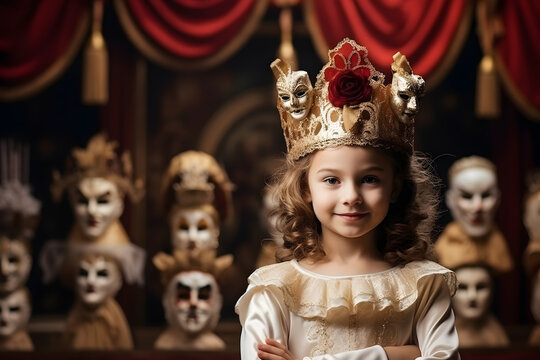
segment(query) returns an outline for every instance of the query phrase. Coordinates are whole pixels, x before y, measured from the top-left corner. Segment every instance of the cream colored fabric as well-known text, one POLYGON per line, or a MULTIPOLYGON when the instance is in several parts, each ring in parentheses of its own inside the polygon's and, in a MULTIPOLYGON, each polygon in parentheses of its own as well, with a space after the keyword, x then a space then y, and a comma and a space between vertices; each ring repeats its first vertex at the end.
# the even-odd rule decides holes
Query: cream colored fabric
POLYGON ((486 237, 478 238, 472 238, 465 233, 460 225, 456 222, 450 222, 435 244, 435 250, 439 258, 440 264, 449 268, 454 269, 462 265, 477 264, 481 264, 489 266, 497 273, 504 273, 512 270, 514 265, 504 237, 500 231, 495 228, 486 237))
POLYGON ((121 349, 133 349, 133 344, 130 329, 124 314, 117 302, 110 297, 103 305, 94 310, 86 308, 79 300, 69 314, 64 336, 64 340, 67 347, 71 349, 118 350, 121 349))
POLYGON ((242 360, 257 360, 256 345, 268 338, 273 338, 286 345, 298 359, 387 359, 381 346, 418 344, 422 354, 421 359, 460 359, 457 352, 458 342, 450 298, 457 287, 454 273, 431 261, 412 262, 402 267, 396 267, 379 273, 351 276, 324 276, 305 270, 294 260, 260 268, 250 276, 248 289, 235 305, 242 325, 241 346, 242 360))

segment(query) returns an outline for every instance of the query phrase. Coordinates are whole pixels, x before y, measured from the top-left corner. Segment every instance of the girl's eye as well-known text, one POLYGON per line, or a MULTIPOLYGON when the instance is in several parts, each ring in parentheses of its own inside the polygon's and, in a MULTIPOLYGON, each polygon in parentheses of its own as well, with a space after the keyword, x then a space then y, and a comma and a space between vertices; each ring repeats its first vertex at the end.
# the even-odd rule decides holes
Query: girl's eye
POLYGON ((375 184, 379 182, 379 180, 376 176, 368 175, 363 178, 363 182, 369 184, 375 184))
POLYGON ((334 185, 339 183, 339 180, 338 179, 333 177, 328 177, 330 178, 325 178, 323 181, 330 185, 334 185))

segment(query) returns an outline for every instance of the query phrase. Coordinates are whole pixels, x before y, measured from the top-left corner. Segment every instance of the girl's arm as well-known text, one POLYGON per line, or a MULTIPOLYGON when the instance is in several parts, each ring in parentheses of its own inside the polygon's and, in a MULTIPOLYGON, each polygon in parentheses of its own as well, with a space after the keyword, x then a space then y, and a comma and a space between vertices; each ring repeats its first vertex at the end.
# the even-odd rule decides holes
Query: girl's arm
MULTIPOLYGON (((302 360, 307 360, 311 359, 316 360, 341 360, 350 359, 375 360, 413 360, 421 355, 418 347, 414 345, 406 345, 404 346, 393 346, 381 348, 380 346, 375 346, 363 349, 332 355, 324 355, 311 358, 304 357, 302 360)), ((265 343, 258 345, 258 355, 261 360, 301 360, 295 358, 290 352, 287 347, 273 339, 267 339, 265 343)))
POLYGON ((237 304, 237 312, 240 317, 240 321, 242 325, 242 331, 240 341, 241 358, 245 360, 254 360, 259 359, 257 345, 265 342, 266 338, 273 338, 282 343, 286 343, 289 333, 288 325, 289 323, 289 314, 282 298, 267 290, 251 291, 249 287, 245 295, 241 297, 237 304))
POLYGON ((457 332, 455 328, 455 319, 451 304, 451 297, 450 292, 446 283, 442 276, 431 277, 429 282, 424 285, 419 297, 417 308, 418 310, 415 318, 416 328, 416 336, 422 356, 418 360, 438 359, 459 360, 460 356, 458 350, 459 342, 457 332))

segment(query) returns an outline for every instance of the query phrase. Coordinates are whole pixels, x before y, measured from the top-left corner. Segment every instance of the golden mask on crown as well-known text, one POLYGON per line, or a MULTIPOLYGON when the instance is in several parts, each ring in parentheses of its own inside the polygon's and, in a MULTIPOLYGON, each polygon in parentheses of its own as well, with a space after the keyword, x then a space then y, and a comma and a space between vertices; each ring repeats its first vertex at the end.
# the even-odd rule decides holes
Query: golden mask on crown
POLYGON ((276 86, 280 103, 281 102, 282 106, 294 120, 303 120, 308 114, 313 103, 313 88, 307 72, 303 71, 293 71, 289 68, 285 68, 287 74, 283 73, 279 67, 273 67, 274 70, 278 79, 276 86))
POLYGON ((313 89, 306 73, 302 71, 292 71, 291 66, 277 58, 271 65, 276 81, 278 92, 277 107, 279 111, 289 159, 295 160, 316 150, 331 146, 346 145, 370 146, 393 149, 411 154, 413 150, 414 126, 414 116, 418 109, 418 99, 422 96, 424 89, 424 81, 420 76, 413 74, 406 57, 398 52, 392 65, 393 81, 392 85, 384 85, 384 75, 375 69, 369 60, 367 49, 352 40, 346 38, 333 49, 329 51, 329 61, 318 74, 316 83, 313 89), (296 107, 291 107, 293 94, 296 107), (299 100, 304 98, 302 107, 299 100))

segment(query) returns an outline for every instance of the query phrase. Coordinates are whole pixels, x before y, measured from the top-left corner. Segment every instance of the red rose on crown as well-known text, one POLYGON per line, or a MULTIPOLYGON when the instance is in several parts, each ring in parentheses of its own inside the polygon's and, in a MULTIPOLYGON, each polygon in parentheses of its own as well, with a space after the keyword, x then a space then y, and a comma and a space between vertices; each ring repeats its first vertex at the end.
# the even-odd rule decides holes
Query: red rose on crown
POLYGON ((372 89, 368 82, 371 75, 371 69, 365 65, 371 65, 367 59, 367 50, 353 47, 350 43, 344 42, 340 48, 330 53, 331 64, 324 70, 324 78, 329 83, 328 88, 328 97, 330 102, 337 107, 343 107, 344 105, 353 106, 371 100, 372 89))

